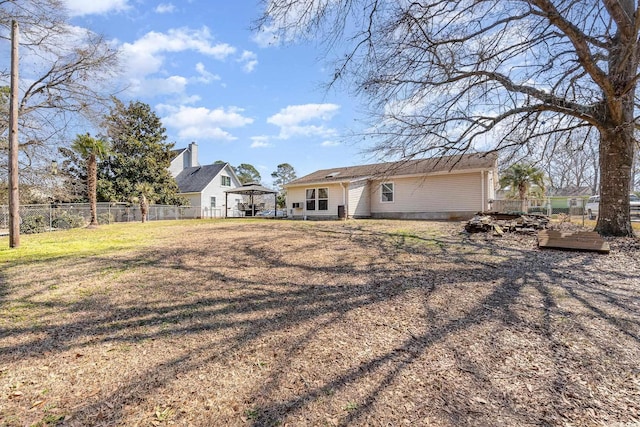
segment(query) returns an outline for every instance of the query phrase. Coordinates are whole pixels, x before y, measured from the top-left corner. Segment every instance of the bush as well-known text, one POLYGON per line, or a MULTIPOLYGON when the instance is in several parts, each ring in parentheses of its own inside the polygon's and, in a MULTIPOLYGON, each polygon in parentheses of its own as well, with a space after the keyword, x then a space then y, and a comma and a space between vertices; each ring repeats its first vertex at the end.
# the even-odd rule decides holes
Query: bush
POLYGON ((23 234, 33 234, 40 233, 45 231, 45 219, 43 215, 30 215, 22 218, 20 225, 20 232, 23 234))
POLYGON ((98 220, 99 224, 110 224, 114 222, 115 220, 114 215, 108 212, 104 213, 102 213, 98 215, 98 220))
POLYGON ((53 219, 52 223, 52 227, 58 229, 64 229, 79 228, 85 226, 86 222, 82 215, 74 215, 68 212, 64 211, 57 215, 55 219, 53 219))

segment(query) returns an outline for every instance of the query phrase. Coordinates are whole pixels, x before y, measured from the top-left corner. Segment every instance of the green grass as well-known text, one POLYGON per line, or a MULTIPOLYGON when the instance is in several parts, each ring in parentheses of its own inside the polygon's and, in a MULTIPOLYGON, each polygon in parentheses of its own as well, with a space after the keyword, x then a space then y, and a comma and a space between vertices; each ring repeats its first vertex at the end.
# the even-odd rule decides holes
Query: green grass
MULTIPOLYGON (((584 225, 586 228, 595 229, 596 224, 597 220, 593 220, 585 219, 584 221, 584 225)), ((634 231, 636 236, 640 236, 640 222, 634 221, 632 223, 632 228, 634 231)), ((579 225, 583 225, 583 222, 581 218, 577 219, 573 218, 571 222, 579 225)))
POLYGON ((84 228, 20 236, 20 246, 16 248, 9 248, 9 237, 0 237, 0 265, 25 263, 67 257, 78 257, 109 253, 148 246, 159 236, 166 235, 166 229, 174 227, 178 228, 186 226, 190 227, 197 224, 212 224, 211 220, 181 220, 176 221, 158 221, 143 223, 119 223, 108 225, 103 225, 95 229, 84 228))

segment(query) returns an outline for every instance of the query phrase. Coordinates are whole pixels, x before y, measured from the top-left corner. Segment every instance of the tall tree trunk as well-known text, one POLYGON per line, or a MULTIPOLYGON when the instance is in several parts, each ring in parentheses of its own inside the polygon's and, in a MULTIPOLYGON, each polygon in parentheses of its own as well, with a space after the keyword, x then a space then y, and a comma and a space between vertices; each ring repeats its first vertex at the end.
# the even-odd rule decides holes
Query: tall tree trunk
POLYGON ((97 211, 97 160, 95 154, 90 154, 87 163, 87 186, 88 194, 90 205, 90 210, 91 218, 89 226, 98 226, 97 211))
MULTIPOLYGON (((636 142, 634 138, 635 123, 634 114, 635 110, 636 76, 638 69, 637 38, 637 29, 634 35, 630 35, 627 26, 622 26, 612 41, 612 47, 608 60, 610 82, 612 83, 612 92, 605 101, 601 119, 599 152, 600 172, 600 196, 598 220, 595 228, 601 235, 616 236, 634 236, 630 218, 630 202, 631 176, 636 142)), ((616 3, 624 10, 626 19, 630 19, 634 16, 635 8, 633 0, 621 0, 616 3)))
POLYGON ((599 211, 596 231, 603 235, 616 236, 633 236, 633 231, 630 220, 630 201, 629 197, 631 180, 631 173, 634 155, 634 146, 633 129, 630 125, 621 129, 614 127, 601 134, 601 138, 599 156, 601 176, 599 211))
POLYGON ((141 223, 145 223, 147 219, 148 209, 148 200, 145 194, 143 192, 140 197, 141 223))
POLYGON ((519 195, 521 203, 521 211, 525 213, 528 213, 528 193, 527 188, 523 183, 519 184, 519 195))

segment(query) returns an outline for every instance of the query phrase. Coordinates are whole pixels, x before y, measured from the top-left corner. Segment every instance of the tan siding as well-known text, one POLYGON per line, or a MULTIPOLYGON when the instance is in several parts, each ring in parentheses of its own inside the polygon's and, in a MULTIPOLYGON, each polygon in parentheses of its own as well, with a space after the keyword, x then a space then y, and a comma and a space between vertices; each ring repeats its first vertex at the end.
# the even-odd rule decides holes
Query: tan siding
POLYGON ((348 216, 364 217, 370 216, 371 212, 370 207, 370 186, 368 182, 364 180, 349 184, 348 216))
POLYGON ((286 199, 288 211, 288 214, 294 217, 298 217, 303 215, 303 211, 305 202, 305 191, 303 187, 293 187, 291 188, 287 188, 287 194, 286 199), (292 207, 293 203, 300 203, 301 209, 293 209, 292 207))
POLYGON ((346 201, 342 186, 339 184, 328 184, 324 185, 319 185, 304 187, 288 187, 287 202, 288 207, 291 208, 291 203, 296 202, 302 203, 302 210, 294 210, 293 216, 298 216, 302 215, 318 217, 337 217, 338 213, 338 205, 344 205, 346 201), (318 211, 316 203, 316 210, 312 211, 306 211, 306 188, 327 188, 329 197, 328 202, 328 210, 318 211))
MULTIPOLYGON (((475 173, 446 175, 440 175, 417 178, 399 178, 373 182, 371 186, 371 212, 447 212, 480 210, 482 206, 482 192, 480 172, 475 173), (394 201, 390 203, 381 203, 380 186, 382 182, 394 182, 394 201)), ((488 192, 485 186, 485 200, 488 192)))

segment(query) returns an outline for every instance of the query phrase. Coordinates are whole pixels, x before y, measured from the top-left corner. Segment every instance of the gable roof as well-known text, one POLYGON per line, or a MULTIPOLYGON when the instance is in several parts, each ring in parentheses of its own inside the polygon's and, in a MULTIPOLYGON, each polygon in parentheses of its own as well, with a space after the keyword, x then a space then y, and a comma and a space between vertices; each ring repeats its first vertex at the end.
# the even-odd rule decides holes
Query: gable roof
POLYGON ((570 187, 558 188, 549 188, 546 193, 551 197, 570 197, 591 196, 591 187, 587 186, 577 187, 579 186, 568 186, 570 187))
POLYGON ((447 172, 482 169, 490 169, 495 167, 498 155, 494 153, 475 153, 461 155, 383 163, 336 168, 319 170, 290 182, 286 185, 289 186, 311 183, 328 182, 340 182, 360 180, 360 179, 431 174, 441 172, 447 172))
POLYGON ((200 192, 205 189, 208 184, 228 165, 222 163, 210 165, 200 166, 186 168, 175 177, 180 193, 191 193, 200 192))
POLYGON ((176 158, 183 152, 187 149, 185 148, 180 148, 178 149, 174 149, 170 151, 170 152, 172 156, 171 158, 172 160, 176 158))

